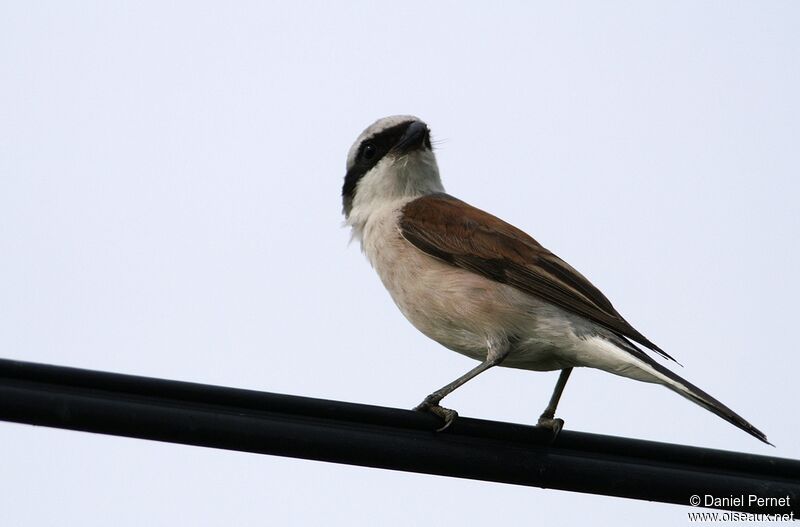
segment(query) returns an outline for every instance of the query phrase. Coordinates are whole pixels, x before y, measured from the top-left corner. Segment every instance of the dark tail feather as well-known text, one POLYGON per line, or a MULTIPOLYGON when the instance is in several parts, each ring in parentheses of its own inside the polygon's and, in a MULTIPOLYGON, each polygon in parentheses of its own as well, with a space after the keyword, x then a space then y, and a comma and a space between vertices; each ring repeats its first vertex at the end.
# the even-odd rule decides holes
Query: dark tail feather
POLYGON ((677 385, 664 383, 664 385, 688 399, 722 418, 737 427, 770 446, 775 446, 768 441, 766 435, 725 405, 705 392, 674 373, 670 371, 643 354, 646 359, 646 362, 659 373, 670 379, 677 385))

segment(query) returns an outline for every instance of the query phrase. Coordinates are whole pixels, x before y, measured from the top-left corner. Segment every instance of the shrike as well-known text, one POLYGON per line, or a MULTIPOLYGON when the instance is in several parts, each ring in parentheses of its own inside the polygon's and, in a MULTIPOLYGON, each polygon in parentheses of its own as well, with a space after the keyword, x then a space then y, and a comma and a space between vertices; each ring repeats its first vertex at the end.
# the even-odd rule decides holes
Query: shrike
POLYGON ((675 360, 630 325, 588 279, 525 233, 498 218, 444 193, 427 125, 414 116, 391 116, 376 121, 359 136, 348 153, 342 196, 346 221, 401 312, 419 331, 448 348, 481 362, 478 366, 425 398, 416 410, 432 412, 444 420, 444 430, 458 414, 438 404, 447 395, 488 368, 498 365, 537 371, 562 370, 551 399, 538 423, 558 433, 564 421, 555 418, 556 407, 573 367, 591 367, 640 381, 662 384, 766 443, 766 436, 739 415, 697 387, 665 368, 645 353, 637 343, 670 360, 675 360))

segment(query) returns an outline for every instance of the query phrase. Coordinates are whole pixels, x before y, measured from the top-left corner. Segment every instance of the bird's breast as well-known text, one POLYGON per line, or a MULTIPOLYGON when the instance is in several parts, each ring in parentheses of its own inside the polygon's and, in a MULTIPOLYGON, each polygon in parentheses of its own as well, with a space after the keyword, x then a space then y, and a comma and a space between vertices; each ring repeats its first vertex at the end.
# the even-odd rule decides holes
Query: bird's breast
POLYGON ((422 252, 402 237, 398 224, 402 204, 371 215, 363 227, 361 235, 362 247, 386 288, 401 311, 416 328, 429 337, 449 348, 477 359, 485 357, 487 342, 510 339, 521 333, 529 332, 532 325, 531 313, 535 312, 536 299, 511 287, 446 263, 422 252))

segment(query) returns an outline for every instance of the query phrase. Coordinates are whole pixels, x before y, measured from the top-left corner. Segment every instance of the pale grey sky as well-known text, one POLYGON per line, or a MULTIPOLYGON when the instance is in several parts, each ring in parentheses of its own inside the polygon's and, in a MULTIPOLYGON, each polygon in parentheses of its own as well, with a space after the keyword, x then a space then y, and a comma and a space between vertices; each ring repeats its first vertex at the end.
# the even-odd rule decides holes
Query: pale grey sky
MULTIPOLYGON (((795 2, 514 2, 495 9, 476 3, 42 2, 0 4, 0 357, 408 408, 474 364, 418 334, 396 309, 342 224, 340 192, 347 149, 363 128, 384 114, 413 113, 427 121, 440 143, 437 156, 447 190, 520 226, 588 276, 635 326, 685 365, 679 372, 765 430, 774 450, 665 389, 582 369, 574 374, 559 410, 569 429, 800 458, 796 344, 800 219, 797 203, 800 196, 800 7, 795 2)), ((684 507, 173 445, 0 423, 0 521, 1 525, 371 525, 498 523, 510 526, 641 523, 654 526, 686 524, 684 507)), ((453 394, 446 403, 466 416, 533 423, 549 397, 557 375, 494 369, 453 394)))

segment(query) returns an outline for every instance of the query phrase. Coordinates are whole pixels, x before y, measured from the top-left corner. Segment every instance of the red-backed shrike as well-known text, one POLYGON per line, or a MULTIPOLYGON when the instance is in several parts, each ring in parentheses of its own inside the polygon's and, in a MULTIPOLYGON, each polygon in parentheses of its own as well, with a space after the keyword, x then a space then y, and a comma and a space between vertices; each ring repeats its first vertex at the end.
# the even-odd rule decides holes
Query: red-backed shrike
POLYGON ((714 413, 766 443, 765 435, 728 407, 652 359, 637 344, 646 347, 667 359, 672 358, 628 323, 604 295, 581 274, 521 230, 444 192, 426 124, 413 116, 394 116, 380 119, 365 130, 350 149, 342 195, 346 221, 401 312, 421 332, 446 347, 481 362, 477 367, 430 395, 415 409, 439 415, 447 427, 458 414, 438 405, 445 396, 480 373, 496 365, 539 371, 562 370, 556 389, 538 424, 559 431, 564 421, 555 418, 555 408, 573 367, 592 367, 641 381, 661 384, 714 413))

